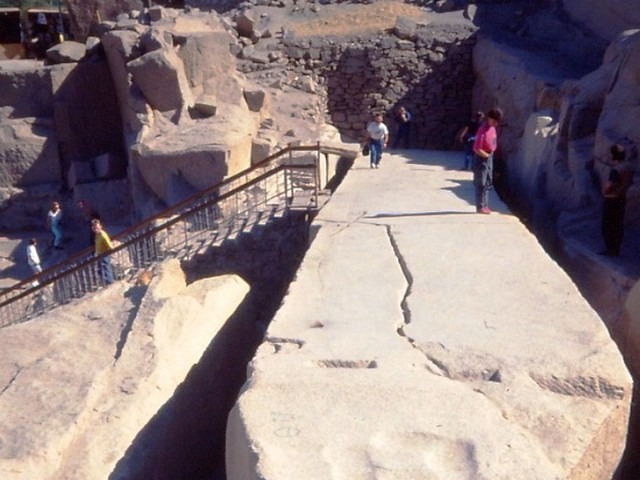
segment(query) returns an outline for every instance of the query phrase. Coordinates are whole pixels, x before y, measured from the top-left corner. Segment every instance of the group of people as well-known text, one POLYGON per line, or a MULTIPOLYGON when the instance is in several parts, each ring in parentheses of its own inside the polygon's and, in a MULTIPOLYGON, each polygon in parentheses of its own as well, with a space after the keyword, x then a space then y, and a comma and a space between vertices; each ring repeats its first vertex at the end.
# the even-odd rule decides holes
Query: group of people
MULTIPOLYGON (((491 214, 488 204, 489 192, 492 188, 493 166, 493 155, 497 148, 497 133, 496 126, 500 123, 503 113, 498 107, 489 111, 484 121, 484 114, 478 113, 473 121, 466 125, 459 139, 465 143, 465 169, 472 165, 474 176, 476 210, 482 214, 491 214)), ((389 129, 383 121, 383 113, 375 113, 372 121, 368 123, 366 130, 366 149, 369 153, 370 159, 370 168, 375 169, 379 168, 383 150, 389 143, 389 129)), ((407 147, 411 126, 411 113, 403 106, 399 106, 395 112, 398 125, 397 134, 392 147, 397 149, 401 142, 407 147)))
MULTIPOLYGON (((498 146, 498 137, 497 126, 502 122, 503 114, 501 108, 494 108, 485 113, 479 111, 462 129, 458 138, 464 147, 464 157, 463 170, 473 170, 476 212, 485 215, 493 213, 489 207, 489 192, 493 187, 493 173, 494 155, 498 146)), ((626 159, 625 147, 619 143, 610 147, 611 160, 608 178, 601 189, 604 197, 601 228, 606 250, 599 253, 608 256, 619 256, 624 234, 624 221, 626 206, 626 194, 633 180, 633 168, 626 159)), ((384 124, 382 113, 375 113, 372 121, 367 124, 365 145, 370 157, 370 168, 379 168, 383 150, 389 144, 389 128, 384 124)), ((401 141, 407 147, 411 123, 411 116, 405 106, 399 106, 395 111, 396 122, 398 125, 397 134, 392 147, 397 148, 401 141)))
MULTIPOLYGON (((109 252, 113 249, 113 244, 102 223, 100 215, 84 200, 79 200, 78 205, 79 212, 88 227, 88 245, 94 246, 94 255, 97 257, 109 252)), ((52 203, 46 218, 46 229, 51 232, 52 238, 51 246, 57 250, 64 250, 62 222, 63 214, 60 203, 56 201, 52 203)), ((38 274, 42 272, 41 262, 37 247, 37 241, 34 237, 28 241, 27 252, 27 261, 34 274, 38 274)), ((105 254, 100 260, 98 264, 99 273, 104 282, 108 284, 113 283, 114 277, 110 256, 105 254)), ((33 287, 39 285, 37 278, 32 283, 33 287)))
POLYGON ((25 22, 20 24, 20 29, 21 43, 23 44, 27 58, 45 58, 47 49, 63 41, 65 37, 65 31, 69 31, 65 26, 66 20, 61 12, 53 13, 38 12, 35 17, 31 17, 25 22))

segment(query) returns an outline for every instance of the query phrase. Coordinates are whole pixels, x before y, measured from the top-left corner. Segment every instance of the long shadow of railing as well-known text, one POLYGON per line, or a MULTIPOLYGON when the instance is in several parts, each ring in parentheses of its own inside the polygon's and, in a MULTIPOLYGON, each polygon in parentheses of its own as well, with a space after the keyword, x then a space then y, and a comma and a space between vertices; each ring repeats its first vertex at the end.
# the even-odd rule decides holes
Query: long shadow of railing
POLYGON ((320 174, 320 153, 337 153, 318 144, 314 146, 288 146, 248 169, 192 196, 155 216, 133 226, 114 237, 115 248, 104 254, 94 257, 91 247, 81 251, 62 262, 0 293, 0 328, 22 322, 102 288, 117 280, 129 278, 159 262, 171 258, 187 260, 211 248, 267 222, 291 209, 315 210, 319 206, 320 174))

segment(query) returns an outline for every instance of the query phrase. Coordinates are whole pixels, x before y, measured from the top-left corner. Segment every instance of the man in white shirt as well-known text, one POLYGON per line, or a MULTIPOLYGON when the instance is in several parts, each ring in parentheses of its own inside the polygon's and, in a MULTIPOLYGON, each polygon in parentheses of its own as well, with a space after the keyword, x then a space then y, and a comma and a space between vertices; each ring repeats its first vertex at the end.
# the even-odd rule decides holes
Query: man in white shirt
POLYGON ((370 152, 370 168, 379 168, 383 148, 387 146, 389 139, 389 131, 387 127, 383 122, 383 117, 381 113, 374 114, 374 120, 367 125, 367 140, 369 144, 370 152))
MULTIPOLYGON (((36 246, 37 242, 35 238, 31 238, 27 247, 27 260, 29 265, 35 274, 41 273, 42 271, 40 260, 37 250, 36 246)), ((39 282, 37 279, 32 282, 32 286, 39 286, 39 282)))

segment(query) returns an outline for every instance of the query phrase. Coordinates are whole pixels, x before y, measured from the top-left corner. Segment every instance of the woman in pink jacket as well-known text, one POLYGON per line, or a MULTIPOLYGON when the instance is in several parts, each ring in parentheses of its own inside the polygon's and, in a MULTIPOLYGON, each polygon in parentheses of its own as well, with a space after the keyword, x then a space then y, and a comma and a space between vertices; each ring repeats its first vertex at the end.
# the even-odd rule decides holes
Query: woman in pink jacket
POLYGON ((492 213, 488 206, 488 192, 492 187, 493 165, 493 155, 497 148, 497 135, 496 126, 500 123, 503 114, 500 109, 494 108, 488 112, 486 119, 479 128, 476 134, 473 150, 475 154, 473 168, 475 193, 476 209, 478 213, 487 214, 492 213))

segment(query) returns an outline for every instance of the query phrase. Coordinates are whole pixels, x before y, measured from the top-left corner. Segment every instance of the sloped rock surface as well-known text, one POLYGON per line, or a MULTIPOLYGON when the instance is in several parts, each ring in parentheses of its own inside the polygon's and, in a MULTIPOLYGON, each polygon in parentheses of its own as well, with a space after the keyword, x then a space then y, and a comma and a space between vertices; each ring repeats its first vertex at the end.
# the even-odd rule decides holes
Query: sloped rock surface
POLYGON ((248 291, 246 283, 231 275, 203 280, 187 286, 177 260, 166 264, 145 293, 145 287, 130 287, 120 283, 93 295, 92 299, 60 309, 44 318, 4 329, 0 338, 4 354, 0 367, 1 388, 0 403, 4 418, 0 428, 0 469, 3 479, 70 479, 107 478, 141 429, 167 401, 248 291))

